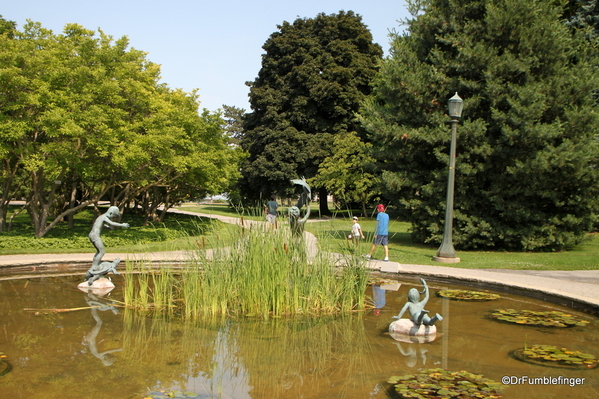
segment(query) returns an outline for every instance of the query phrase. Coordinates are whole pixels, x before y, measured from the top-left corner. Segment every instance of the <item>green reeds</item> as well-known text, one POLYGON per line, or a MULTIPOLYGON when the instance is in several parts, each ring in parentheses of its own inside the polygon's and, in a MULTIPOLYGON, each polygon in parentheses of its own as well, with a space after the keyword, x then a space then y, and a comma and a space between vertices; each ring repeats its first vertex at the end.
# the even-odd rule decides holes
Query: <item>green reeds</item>
POLYGON ((142 263, 128 270, 127 281, 125 301, 131 307, 171 313, 177 312, 188 320, 206 316, 268 317, 278 317, 302 314, 315 315, 345 313, 364 308, 368 273, 362 259, 352 256, 337 260, 322 252, 309 260, 303 239, 291 235, 288 228, 274 228, 265 224, 246 221, 243 227, 233 226, 221 234, 234 239, 222 244, 218 233, 190 255, 190 259, 184 267, 175 270, 161 266, 160 272, 150 272, 142 263))

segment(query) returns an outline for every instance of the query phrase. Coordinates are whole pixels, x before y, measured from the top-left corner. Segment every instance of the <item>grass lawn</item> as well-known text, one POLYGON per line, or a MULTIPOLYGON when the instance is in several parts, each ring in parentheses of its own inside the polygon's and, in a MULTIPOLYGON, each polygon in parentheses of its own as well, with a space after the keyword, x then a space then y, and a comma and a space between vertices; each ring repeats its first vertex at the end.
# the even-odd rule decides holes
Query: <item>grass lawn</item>
MULTIPOLYGON (((420 244, 416 244, 411 241, 409 230, 410 224, 405 222, 391 221, 389 228, 389 256, 391 261, 407 264, 415 264, 458 267, 460 268, 493 269, 546 270, 591 270, 599 268, 599 233, 590 234, 584 242, 571 250, 560 252, 545 252, 463 251, 455 250, 462 262, 455 264, 442 264, 431 260, 438 248, 420 244)), ((338 252, 350 252, 350 246, 346 239, 351 227, 351 220, 335 219, 334 220, 308 223, 305 229, 319 236, 319 241, 323 249, 338 252)), ((364 254, 370 251, 375 224, 375 220, 370 218, 361 218, 359 222, 366 237, 360 244, 358 252, 364 254)), ((382 247, 376 247, 373 258, 382 259, 384 255, 382 247)))
MULTIPOLYGON (((219 221, 205 218, 198 218, 193 216, 168 214, 163 223, 143 225, 143 217, 126 212, 121 221, 129 223, 131 227, 127 229, 103 230, 102 237, 108 252, 133 253, 197 249, 199 243, 210 244, 210 240, 218 238, 225 241, 230 227, 219 221)), ((60 223, 48 232, 44 238, 36 238, 28 216, 24 214, 18 215, 13 222, 11 231, 0 233, 0 255, 17 254, 66 253, 96 253, 95 249, 88 238, 95 215, 91 209, 87 209, 74 216, 74 229, 69 229, 66 222, 60 223)))
MULTIPOLYGON (((464 268, 487 269, 551 270, 593 270, 599 268, 599 233, 590 234, 584 242, 569 251, 557 252, 457 251, 457 255, 461 260, 460 264, 442 264, 431 260, 438 248, 426 245, 412 243, 409 230, 410 223, 391 220, 389 228, 389 252, 390 260, 406 264, 414 264, 444 266, 464 268)), ((306 225, 306 230, 317 235, 321 248, 328 251, 349 253, 355 250, 346 239, 351 229, 352 222, 347 211, 337 212, 331 220, 320 220, 317 213, 312 212, 310 221, 306 225)), ((208 204, 196 206, 187 205, 179 208, 190 211, 229 216, 238 216, 233 210, 225 204, 208 204)), ((370 251, 375 223, 375 218, 360 218, 359 222, 366 237, 356 251, 361 254, 365 254, 370 251)), ((265 218, 257 210, 244 215, 245 219, 260 220, 265 218)), ((374 258, 382 259, 384 255, 382 247, 375 249, 374 258)), ((283 216, 278 216, 279 223, 285 223, 287 219, 283 216)), ((281 214, 285 214, 287 208, 283 207, 281 214)))
MULTIPOLYGON (((438 248, 412 243, 409 231, 410 223, 391 220, 390 225, 390 260, 406 264, 432 265, 463 268, 541 270, 590 270, 599 268, 599 233, 590 234, 583 243, 568 251, 558 252, 542 252, 464 251, 456 250, 461 262, 457 264, 441 264, 431 260, 438 248)), ((131 223, 131 229, 102 232, 107 251, 125 253, 195 249, 200 241, 210 246, 213 239, 226 240, 228 227, 217 221, 183 215, 169 215, 163 224, 143 226, 143 220, 138 216, 126 213, 121 221, 131 223)), ((35 239, 27 215, 21 215, 14 221, 13 232, 0 234, 0 254, 51 253, 92 253, 96 251, 87 238, 93 219, 93 212, 85 210, 75 217, 75 229, 70 230, 63 224, 51 230, 47 237, 35 239)), ((317 235, 321 248, 328 251, 347 253, 355 251, 363 255, 370 250, 375 222, 374 218, 360 218, 360 223, 366 237, 357 250, 346 240, 352 225, 348 210, 334 214, 332 219, 318 219, 318 213, 313 212, 311 220, 306 224, 306 230, 317 235)), ((186 211, 236 217, 241 216, 226 204, 185 204, 178 208, 186 211)), ((265 220, 261 208, 244 212, 243 217, 249 220, 265 220)), ((286 225, 286 207, 282 207, 278 222, 286 225)), ((383 259, 383 248, 377 247, 373 258, 383 259)))

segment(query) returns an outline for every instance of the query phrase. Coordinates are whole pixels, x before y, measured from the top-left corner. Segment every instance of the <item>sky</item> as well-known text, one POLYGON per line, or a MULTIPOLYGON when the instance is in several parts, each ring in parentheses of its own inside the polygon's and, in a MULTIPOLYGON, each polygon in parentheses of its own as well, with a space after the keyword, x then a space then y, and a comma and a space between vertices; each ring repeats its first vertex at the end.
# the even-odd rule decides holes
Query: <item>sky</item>
POLYGON ((100 30, 116 39, 127 36, 131 47, 146 52, 148 61, 161 65, 162 82, 174 89, 179 88, 187 92, 199 88, 200 106, 214 112, 224 104, 250 110, 247 94, 250 90, 244 83, 256 79, 261 66, 262 45, 284 20, 291 23, 298 18, 312 18, 321 13, 329 14, 350 10, 362 16, 362 21, 371 31, 374 40, 388 55, 390 30, 401 31, 403 27, 400 21, 408 17, 405 0, 219 0, 172 0, 168 1, 148 0, 21 0, 3 2, 0 13, 4 19, 16 22, 19 30, 29 19, 58 34, 62 32, 66 23, 76 23, 90 30, 100 30))

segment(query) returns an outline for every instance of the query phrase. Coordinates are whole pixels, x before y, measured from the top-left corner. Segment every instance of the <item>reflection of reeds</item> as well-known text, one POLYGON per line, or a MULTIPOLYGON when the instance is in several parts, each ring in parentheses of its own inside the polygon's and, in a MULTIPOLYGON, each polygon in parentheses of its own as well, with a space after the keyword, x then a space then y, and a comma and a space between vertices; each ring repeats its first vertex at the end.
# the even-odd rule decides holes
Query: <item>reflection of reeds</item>
POLYGON ((373 376, 381 373, 380 367, 376 363, 375 352, 367 335, 363 320, 360 314, 342 316, 298 317, 291 319, 276 318, 266 322, 253 319, 243 319, 239 322, 222 319, 204 320, 200 323, 178 323, 161 318, 149 318, 130 310, 126 310, 123 343, 125 361, 139 362, 152 368, 153 376, 165 386, 176 385, 199 376, 203 386, 215 397, 220 397, 218 389, 230 392, 243 379, 253 398, 299 398, 303 390, 309 391, 312 397, 368 397, 368 393, 374 387, 373 376))
POLYGON ((172 311, 176 307, 181 315, 188 319, 194 319, 201 316, 229 315, 271 317, 304 314, 336 314, 364 308, 368 274, 363 261, 356 257, 348 257, 342 261, 344 267, 338 267, 330 256, 321 253, 309 261, 304 243, 300 238, 290 236, 288 229, 274 229, 255 224, 248 224, 244 229, 234 228, 226 233, 229 237, 235 235, 232 246, 227 246, 220 240, 212 240, 207 246, 213 249, 199 249, 190 255, 190 260, 184 268, 163 267, 158 271, 150 272, 143 263, 134 264, 128 261, 125 294, 125 302, 130 308, 172 311))

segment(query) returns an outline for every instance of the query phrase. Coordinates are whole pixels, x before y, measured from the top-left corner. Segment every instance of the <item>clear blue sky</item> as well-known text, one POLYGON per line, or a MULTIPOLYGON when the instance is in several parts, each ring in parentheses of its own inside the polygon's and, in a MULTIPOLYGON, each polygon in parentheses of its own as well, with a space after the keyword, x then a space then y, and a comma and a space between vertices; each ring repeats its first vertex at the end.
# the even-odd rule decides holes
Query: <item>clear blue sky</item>
POLYGON ((66 23, 76 23, 92 30, 101 29, 116 39, 126 35, 130 41, 130 46, 148 53, 148 60, 161 65, 162 81, 172 88, 180 88, 187 92, 199 88, 201 107, 214 111, 224 104, 244 108, 249 111, 248 88, 244 83, 255 79, 261 66, 262 45, 283 21, 292 22, 299 17, 311 18, 322 12, 329 14, 350 10, 360 14, 373 35, 374 41, 381 45, 387 55, 389 48, 388 30, 402 31, 399 21, 409 16, 404 0, 213 0, 173 0, 169 1, 139 0, 15 0, 3 2, 0 13, 7 20, 15 21, 20 29, 28 19, 38 22, 55 33, 61 33, 66 23))

